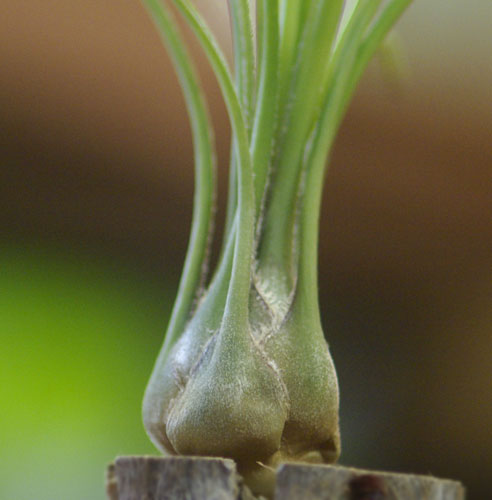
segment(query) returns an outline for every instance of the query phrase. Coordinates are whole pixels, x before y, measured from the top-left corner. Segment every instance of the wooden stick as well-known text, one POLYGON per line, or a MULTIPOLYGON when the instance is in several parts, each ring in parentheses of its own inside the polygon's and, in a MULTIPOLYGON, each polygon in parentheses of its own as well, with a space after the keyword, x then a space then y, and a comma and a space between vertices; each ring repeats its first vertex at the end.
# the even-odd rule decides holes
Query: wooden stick
POLYGON ((465 496, 464 488, 460 482, 427 476, 364 470, 338 466, 321 466, 294 464, 286 464, 280 466, 277 473, 275 500, 322 500, 326 499, 343 500, 464 500, 465 496))
MULTIPOLYGON (((215 458, 187 457, 120 457, 107 469, 106 489, 109 500, 252 500, 256 498, 243 483, 232 460, 215 458)), ((276 474, 275 500, 458 500, 464 500, 465 496, 464 488, 460 482, 417 475, 370 471, 337 466, 294 464, 284 464, 279 467, 276 474)))
POLYGON ((234 461, 228 459, 193 457, 140 457, 119 457, 107 468, 106 489, 109 500, 206 500, 254 500, 253 496, 243 484, 237 473, 234 461))

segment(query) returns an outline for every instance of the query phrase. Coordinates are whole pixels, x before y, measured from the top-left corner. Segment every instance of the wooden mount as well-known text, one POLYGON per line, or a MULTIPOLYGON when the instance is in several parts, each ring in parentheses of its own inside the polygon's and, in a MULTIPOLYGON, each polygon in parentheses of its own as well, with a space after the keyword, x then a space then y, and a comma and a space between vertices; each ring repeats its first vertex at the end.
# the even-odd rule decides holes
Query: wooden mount
MULTIPOLYGON (((244 484, 236 469, 235 463, 228 459, 193 457, 119 457, 107 468, 106 489, 109 500, 253 500, 263 498, 254 496, 244 484)), ((277 469, 274 500, 465 500, 465 491, 463 485, 456 481, 418 475, 363 470, 339 466, 296 464, 283 464, 277 469)))

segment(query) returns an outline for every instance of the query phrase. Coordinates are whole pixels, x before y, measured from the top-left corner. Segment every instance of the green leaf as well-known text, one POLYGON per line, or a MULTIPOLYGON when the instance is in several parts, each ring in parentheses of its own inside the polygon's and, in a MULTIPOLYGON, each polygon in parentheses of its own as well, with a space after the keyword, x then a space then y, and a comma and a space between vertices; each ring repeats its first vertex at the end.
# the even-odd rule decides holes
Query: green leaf
POLYGON ((156 0, 143 0, 170 54, 178 75, 185 99, 191 124, 194 148, 196 185, 194 199, 194 205, 190 238, 176 300, 166 334, 164 351, 168 351, 180 335, 191 312, 192 306, 203 282, 213 222, 216 176, 215 153, 212 128, 198 76, 184 42, 176 27, 176 23, 169 10, 156 0))
POLYGON ((246 323, 248 315, 248 301, 251 276, 251 265, 254 242, 255 210, 253 174, 246 123, 239 99, 222 53, 212 34, 199 14, 188 0, 175 0, 176 4, 198 39, 211 65, 220 86, 230 118, 234 138, 237 143, 238 177, 238 222, 237 233, 232 274, 226 306, 226 313, 246 323))

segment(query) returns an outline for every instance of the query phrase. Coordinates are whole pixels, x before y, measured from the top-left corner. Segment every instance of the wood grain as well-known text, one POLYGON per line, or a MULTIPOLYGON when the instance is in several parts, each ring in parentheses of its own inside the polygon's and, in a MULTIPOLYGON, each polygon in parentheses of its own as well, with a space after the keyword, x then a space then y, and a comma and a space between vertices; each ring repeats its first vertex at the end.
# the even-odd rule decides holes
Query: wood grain
MULTIPOLYGON (((119 457, 107 468, 106 489, 109 500, 254 500, 262 497, 255 497, 243 483, 234 462, 228 459, 192 457, 119 457)), ((465 500, 465 490, 462 484, 456 481, 425 476, 365 470, 336 466, 293 464, 285 464, 278 467, 274 500, 465 500)))
POLYGON ((277 478, 275 500, 370 500, 464 500, 465 495, 464 488, 459 482, 426 476, 363 470, 337 466, 320 466, 287 464, 279 467, 277 474, 277 478))

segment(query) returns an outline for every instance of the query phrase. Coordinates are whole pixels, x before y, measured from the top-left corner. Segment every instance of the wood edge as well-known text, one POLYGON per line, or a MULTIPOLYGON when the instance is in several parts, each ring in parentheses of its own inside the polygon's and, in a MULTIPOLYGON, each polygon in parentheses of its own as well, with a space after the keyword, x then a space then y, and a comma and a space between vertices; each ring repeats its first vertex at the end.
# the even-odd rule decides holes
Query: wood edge
MULTIPOLYGON (((460 500, 465 498, 466 489, 462 483, 457 480, 437 477, 430 475, 364 469, 339 465, 327 465, 292 463, 283 463, 276 469, 276 493, 281 486, 286 487, 289 480, 292 480, 294 476, 306 473, 329 471, 348 485, 350 492, 350 498, 371 498, 357 495, 358 490, 366 488, 371 484, 385 484, 386 480, 397 480, 407 484, 428 484, 433 483, 453 492, 453 496, 441 497, 452 500, 460 500)), ((118 465, 129 465, 133 462, 142 466, 142 463, 159 465, 166 461, 201 462, 221 464, 224 468, 224 472, 232 475, 238 487, 239 498, 255 499, 262 498, 252 495, 240 476, 237 472, 237 468, 234 460, 214 457, 170 457, 148 456, 117 456, 114 461, 107 466, 105 483, 108 500, 119 500, 118 485, 118 465)), ((317 498, 308 494, 305 500, 317 498)), ((280 498, 275 492, 274 498, 280 498)), ((395 498, 404 499, 403 495, 395 498)))

